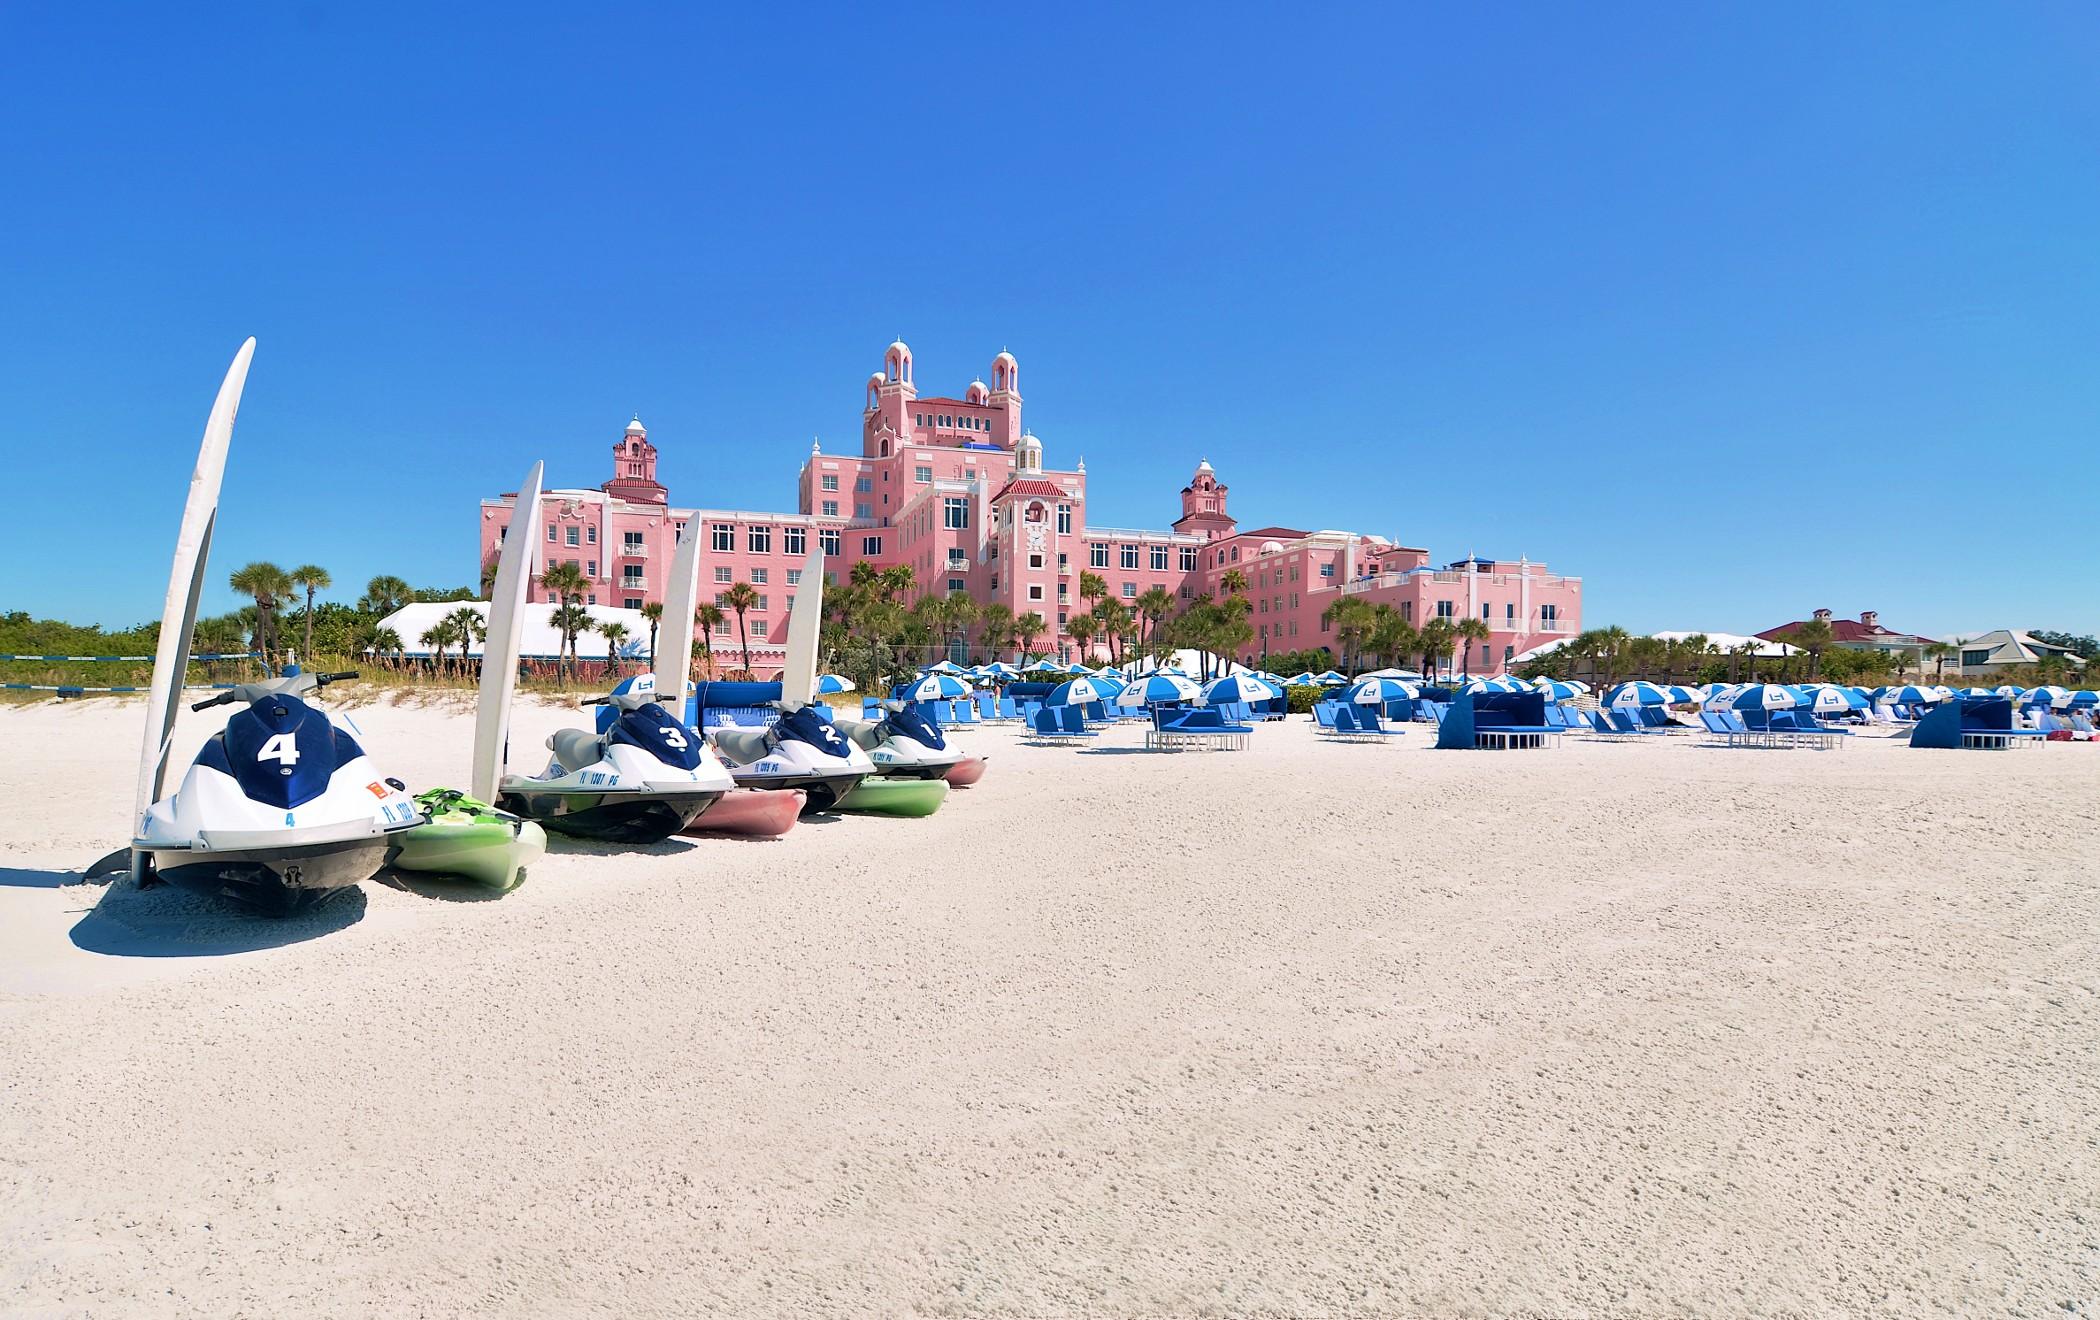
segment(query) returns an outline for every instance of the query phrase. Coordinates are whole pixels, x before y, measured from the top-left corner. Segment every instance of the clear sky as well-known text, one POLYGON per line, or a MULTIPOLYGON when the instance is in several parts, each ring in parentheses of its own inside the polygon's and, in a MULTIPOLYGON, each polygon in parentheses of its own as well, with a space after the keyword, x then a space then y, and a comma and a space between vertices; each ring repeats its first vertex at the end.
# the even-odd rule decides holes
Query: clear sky
POLYGON ((1095 522, 1164 526, 1197 459, 1214 462, 1243 521, 1375 531, 1437 554, 1527 555, 1588 579, 1587 624, 1750 631, 1827 607, 1909 629, 2099 626, 2100 8, 2079 4, 1365 6, 801 6, 347 5, 273 2, 203 6, 0 5, 0 444, 11 486, 1 608, 128 624, 157 611, 186 472, 219 374, 243 335, 260 341, 228 475, 207 609, 231 607, 223 575, 251 557, 326 565, 349 596, 376 571, 447 585, 475 578, 474 507, 543 456, 555 483, 597 484, 628 415, 641 411, 678 502, 787 509, 812 435, 853 448, 865 379, 894 335, 912 343, 922 390, 956 393, 1009 346, 1052 467, 1087 458, 1095 522))

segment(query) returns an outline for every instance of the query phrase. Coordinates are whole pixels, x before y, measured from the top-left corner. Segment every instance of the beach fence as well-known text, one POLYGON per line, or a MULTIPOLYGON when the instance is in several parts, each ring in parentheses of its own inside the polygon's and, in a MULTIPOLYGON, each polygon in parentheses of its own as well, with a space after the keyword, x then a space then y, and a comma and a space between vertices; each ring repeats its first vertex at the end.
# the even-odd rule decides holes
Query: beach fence
MULTIPOLYGON (((114 655, 0 654, 0 663, 52 666, 143 664, 149 667, 142 681, 126 684, 98 685, 61 681, 43 683, 0 681, 0 691, 55 693, 60 700, 95 695, 145 693, 150 690, 150 667, 154 660, 152 655, 114 655)), ((191 664, 206 664, 214 662, 252 662, 260 668, 264 677, 270 676, 271 668, 260 653, 213 653, 192 654, 191 664)), ((183 690, 228 690, 238 685, 231 682, 184 683, 183 690)), ((59 680, 59 675, 38 675, 59 680)))

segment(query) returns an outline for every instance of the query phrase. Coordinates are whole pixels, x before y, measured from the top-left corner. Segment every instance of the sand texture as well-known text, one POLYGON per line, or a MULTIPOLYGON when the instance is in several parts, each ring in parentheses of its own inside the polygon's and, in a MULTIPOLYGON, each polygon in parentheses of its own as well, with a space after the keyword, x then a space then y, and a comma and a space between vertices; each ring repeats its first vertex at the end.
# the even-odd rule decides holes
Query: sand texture
MULTIPOLYGON (((991 772, 928 820, 829 819, 772 842, 681 841, 635 852, 559 841, 518 892, 492 901, 441 882, 372 882, 318 917, 270 924, 174 892, 61 883, 125 836, 142 708, 107 702, 0 710, 0 1313, 67 1316, 2024 1315, 2100 1315, 2100 746, 2055 744, 2006 754, 1919 751, 1864 737, 1841 753, 1723 750, 1687 738, 1500 754, 1317 743, 1304 719, 1262 729, 1247 753, 1146 755, 1133 728, 1085 750, 1027 747, 997 728, 959 734, 991 772)), ((464 782, 472 718, 463 709, 367 705, 354 713, 378 762, 416 787, 464 782)), ((513 746, 532 747, 569 714, 528 706, 513 746)), ((184 717, 184 755, 217 721, 184 717)))

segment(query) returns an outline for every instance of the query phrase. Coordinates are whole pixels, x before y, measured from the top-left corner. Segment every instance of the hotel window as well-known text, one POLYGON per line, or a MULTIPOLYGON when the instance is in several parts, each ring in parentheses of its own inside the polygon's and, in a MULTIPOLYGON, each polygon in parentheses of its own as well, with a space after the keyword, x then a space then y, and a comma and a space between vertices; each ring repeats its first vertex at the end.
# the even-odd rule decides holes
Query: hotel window
POLYGON ((1091 568, 1105 568, 1109 566, 1108 547, 1103 543, 1089 543, 1089 563, 1091 568))
POLYGON ((1546 604, 1541 606, 1541 621, 1543 626, 1550 628, 1558 623, 1558 606, 1553 604, 1546 604))
POLYGON ((597 529, 595 525, 587 525, 585 529, 586 539, 586 543, 594 545, 598 542, 597 529))
MULTIPOLYGON (((821 551, 826 555, 835 556, 841 554, 842 537, 839 529, 834 527, 819 528, 819 543, 821 551)), ((827 575, 827 581, 832 579, 827 575)))
POLYGON ((1045 556, 1039 552, 1031 552, 1028 557, 1029 561, 1028 566, 1032 569, 1042 569, 1045 565, 1045 556))
POLYGON ((1181 572, 1194 571, 1198 566, 1198 554, 1195 547, 1184 546, 1180 548, 1179 565, 1181 572))
POLYGON ((1435 603, 1435 618, 1448 620, 1455 617, 1454 601, 1449 600, 1440 600, 1435 603))
POLYGON ((1961 665, 1964 669, 1987 666, 1990 660, 1991 651, 1987 649, 1963 650, 1961 657, 1961 665))
POLYGON ((1186 586, 1182 586, 1179 590, 1178 594, 1181 599, 1186 600, 1192 598, 1192 592, 1190 588, 1186 586))
POLYGON ((1258 600, 1258 612, 1265 613, 1269 612, 1269 599, 1265 597, 1258 600))
POLYGON ((564 544, 569 547, 576 547, 580 545, 580 528, 574 525, 564 528, 564 544))
POLYGON ((820 477, 820 489, 829 492, 836 492, 839 488, 839 477, 835 474, 826 474, 820 477))
POLYGON ((1320 576, 1324 579, 1332 579, 1335 575, 1335 564, 1331 563, 1323 563, 1320 567, 1320 576))
POLYGON ((915 466, 914 473, 915 482, 919 484, 930 484, 933 479, 933 469, 929 466, 915 466))
POLYGON ((1044 590, 1042 586, 1038 584, 1031 584, 1028 588, 1028 599, 1031 601, 1040 601, 1044 600, 1044 590))
POLYGON ((990 579, 989 585, 991 590, 997 591, 999 584, 999 576, 993 575, 990 579))
POLYGON ((878 536, 862 537, 862 555, 868 557, 873 557, 881 555, 883 546, 882 538, 878 536))
POLYGON ((1240 558, 1240 548, 1236 545, 1231 548, 1230 555, 1232 562, 1238 562, 1240 558))
POLYGON ((734 626, 732 620, 726 617, 714 623, 713 631, 718 635, 731 633, 734 626))
POLYGON ((1069 568, 1069 557, 1066 553, 1060 552, 1058 556, 1059 567, 1061 572, 1069 568))
POLYGON ((854 489, 856 493, 868 493, 872 491, 872 480, 866 476, 860 476, 856 480, 854 489))
POLYGON ((872 505, 864 502, 855 502, 855 517, 863 519, 872 518, 872 505))
POLYGON ((756 603, 754 608, 759 612, 763 613, 768 611, 770 607, 767 595, 761 593, 757 598, 756 603))
POLYGON ((631 556, 636 556, 644 553, 642 532, 634 531, 623 533, 622 553, 631 556))
POLYGON ((943 528, 950 530, 968 529, 969 524, 969 506, 967 497, 948 496, 944 498, 943 509, 943 528))
POLYGON ((769 580, 769 569, 762 567, 755 567, 749 570, 749 580, 756 585, 766 585, 769 580))
POLYGON ((1516 622, 1516 605, 1513 601, 1505 604, 1505 620, 1508 627, 1514 629, 1516 622))
POLYGON ((1072 530, 1072 506, 1067 503, 1060 503, 1057 507, 1057 532, 1061 535, 1069 535, 1072 530))
POLYGON ((1152 546, 1150 550, 1150 568, 1156 571, 1164 571, 1168 569, 1169 563, 1169 551, 1167 546, 1152 546))
POLYGON ((595 605, 598 603, 594 593, 586 596, 586 605, 595 605))
POLYGON ((839 501, 827 500, 821 503, 820 510, 823 516, 834 517, 839 516, 839 501))
POLYGON ((628 597, 623 603, 625 608, 635 610, 642 608, 644 600, 640 597, 628 597))
POLYGON ((1061 582, 1058 585, 1058 598, 1061 604, 1069 600, 1069 591, 1068 584, 1061 582))
POLYGON ((1408 601, 1403 601, 1400 606, 1400 610, 1401 618, 1405 621, 1412 621, 1412 602, 1408 601))
POLYGON ((750 526, 747 531, 747 546, 750 553, 759 554, 769 554, 771 543, 771 526, 750 526))
POLYGON ((711 549, 717 552, 734 552, 734 524, 716 523, 711 525, 710 540, 711 549))
POLYGON ((1481 606, 1481 617, 1483 622, 1491 622, 1492 618, 1492 607, 1490 603, 1483 602, 1481 606))
POLYGON ((964 579, 958 578, 949 578, 947 581, 947 588, 950 593, 958 593, 966 590, 966 583, 964 579))
POLYGON ((1136 583, 1126 581, 1121 584, 1121 594, 1124 599, 1133 599, 1137 596, 1136 583))
POLYGON ((551 557, 546 560, 546 568, 549 572, 555 569, 557 561, 551 557))
POLYGON ((749 634, 754 640, 765 640, 768 635, 768 621, 764 619, 749 620, 748 628, 749 634))
POLYGON ((546 539, 549 544, 558 543, 558 534, 556 525, 548 523, 546 539))
POLYGON ((1125 569, 1136 569, 1139 564, 1139 550, 1137 545, 1125 545, 1119 546, 1119 556, 1120 566, 1125 569))
POLYGON ((730 584, 733 580, 733 569, 728 566, 716 566, 714 570, 714 581, 719 584, 730 584))
POLYGON ((594 578, 598 575, 597 570, 597 562, 595 559, 586 561, 586 576, 594 578))
POLYGON ((498 540, 499 546, 507 543, 507 524, 498 528, 498 540))
POLYGON ((1505 645, 1503 658, 1505 665, 1514 658, 1515 650, 1513 645, 1505 645))
POLYGON ((800 556, 807 554, 807 529, 799 526, 783 528, 783 551, 789 555, 800 556))
POLYGON ((796 586, 800 584, 803 570, 794 568, 786 569, 785 582, 787 586, 796 586))

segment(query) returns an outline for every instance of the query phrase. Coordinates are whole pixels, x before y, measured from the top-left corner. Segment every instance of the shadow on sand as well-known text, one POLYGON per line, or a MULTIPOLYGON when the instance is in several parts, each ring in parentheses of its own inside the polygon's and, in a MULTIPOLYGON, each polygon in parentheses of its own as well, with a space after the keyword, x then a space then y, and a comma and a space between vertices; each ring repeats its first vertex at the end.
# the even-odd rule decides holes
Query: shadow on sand
POLYGON ((109 884, 100 901, 71 930, 72 943, 85 951, 119 957, 206 957, 251 952, 299 943, 333 933, 358 922, 366 911, 366 897, 361 888, 351 887, 317 907, 288 918, 274 918, 252 913, 230 902, 206 897, 166 884, 140 889, 125 877, 109 884))
POLYGON ((56 889, 66 884, 77 882, 81 878, 79 872, 34 870, 17 868, 0 868, 0 887, 35 889, 56 889))
POLYGON ((460 903, 477 903, 499 899, 530 881, 529 866, 512 889, 500 890, 465 878, 432 874, 405 872, 389 868, 382 870, 369 882, 429 900, 460 903))

